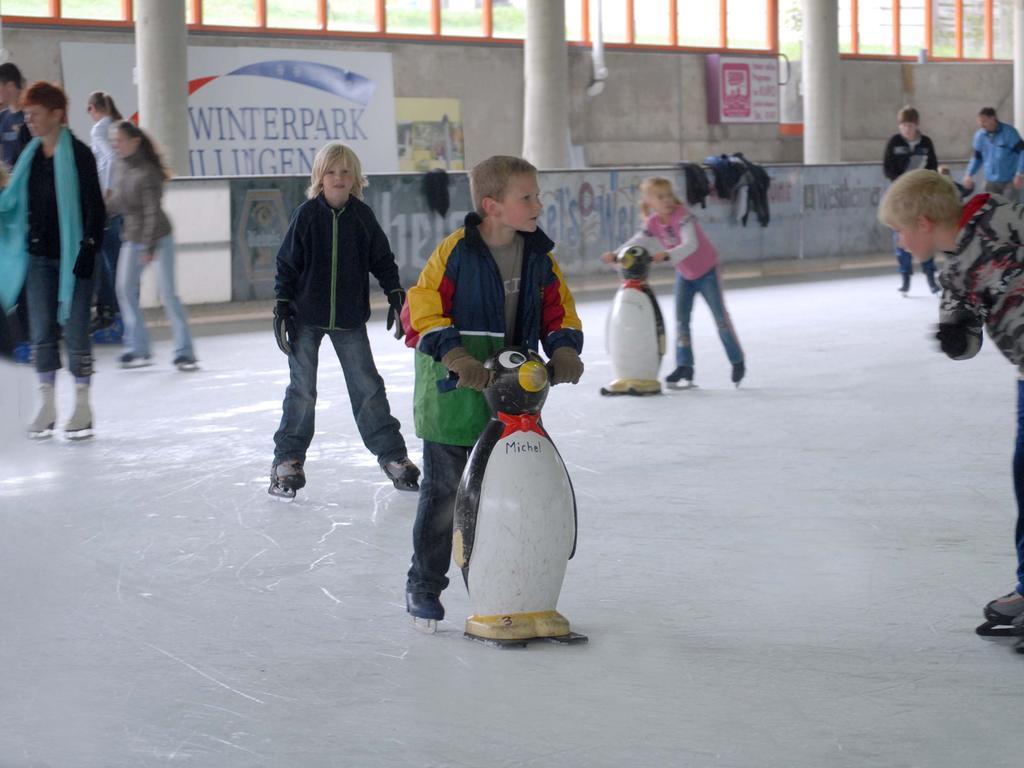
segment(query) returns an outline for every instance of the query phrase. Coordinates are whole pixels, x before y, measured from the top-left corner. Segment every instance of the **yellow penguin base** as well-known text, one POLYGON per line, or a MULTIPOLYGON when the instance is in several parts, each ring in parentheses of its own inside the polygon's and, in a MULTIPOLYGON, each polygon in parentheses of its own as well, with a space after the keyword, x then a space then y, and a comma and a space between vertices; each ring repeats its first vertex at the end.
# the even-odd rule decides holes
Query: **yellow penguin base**
POLYGON ((545 638, 561 637, 571 634, 568 620, 556 611, 543 611, 503 615, 481 616, 473 615, 466 620, 465 634, 479 639, 502 641, 518 641, 545 638))
POLYGON ((602 395, 629 395, 640 396, 661 394, 661 385, 659 381, 655 380, 625 379, 618 379, 603 387, 600 391, 602 395))

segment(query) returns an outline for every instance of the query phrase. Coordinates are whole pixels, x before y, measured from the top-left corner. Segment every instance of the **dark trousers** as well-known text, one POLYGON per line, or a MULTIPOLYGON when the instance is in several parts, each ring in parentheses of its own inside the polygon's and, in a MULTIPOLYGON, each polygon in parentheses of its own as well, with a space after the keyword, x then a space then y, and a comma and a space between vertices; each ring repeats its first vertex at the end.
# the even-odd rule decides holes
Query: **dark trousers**
POLYGON ((101 258, 97 259, 96 282, 96 307, 104 307, 116 310, 118 306, 116 291, 117 264, 121 247, 122 216, 116 215, 108 218, 105 225, 102 245, 100 254, 101 258))
POLYGON ((449 580, 446 575, 451 560, 452 548, 454 503, 460 481, 471 451, 470 447, 444 444, 423 440, 423 475, 421 479, 416 518, 413 531, 413 553, 406 586, 408 592, 438 595, 447 587, 449 580))
MULTIPOLYGON (((41 373, 58 370, 61 366, 58 344, 59 337, 58 316, 58 296, 60 259, 30 254, 26 285, 28 296, 30 334, 34 352, 36 370, 41 373)), ((93 373, 89 330, 93 280, 73 278, 75 282, 69 320, 63 328, 63 337, 69 360, 69 371, 76 377, 87 377, 93 373)))
POLYGON ((290 381, 283 404, 283 413, 279 428, 275 434, 275 463, 292 458, 304 462, 308 448, 313 438, 319 349, 323 337, 327 335, 332 342, 343 370, 353 414, 363 442, 382 464, 405 457, 408 453, 400 431, 400 422, 391 415, 383 380, 376 369, 365 326, 356 329, 327 331, 312 326, 300 325, 289 357, 290 381))
POLYGON ((1024 379, 1018 382, 1018 402, 1017 429, 1015 451, 1013 461, 1014 485, 1018 511, 1015 535, 1015 543, 1017 555, 1017 591, 1024 595, 1024 379))

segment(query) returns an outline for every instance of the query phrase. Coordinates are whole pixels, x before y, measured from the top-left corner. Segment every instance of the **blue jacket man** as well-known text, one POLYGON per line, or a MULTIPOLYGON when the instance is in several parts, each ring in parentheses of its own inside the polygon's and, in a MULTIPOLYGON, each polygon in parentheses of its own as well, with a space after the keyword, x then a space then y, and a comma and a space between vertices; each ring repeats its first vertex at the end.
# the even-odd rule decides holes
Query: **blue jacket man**
POLYGON ((1008 185, 1012 182, 1015 189, 1019 190, 1024 182, 1024 142, 1015 128, 998 120, 995 109, 991 107, 981 109, 977 117, 979 129, 975 134, 973 141, 973 155, 964 178, 965 189, 972 190, 974 185, 973 176, 982 164, 986 179, 985 192, 1006 193, 1008 185))

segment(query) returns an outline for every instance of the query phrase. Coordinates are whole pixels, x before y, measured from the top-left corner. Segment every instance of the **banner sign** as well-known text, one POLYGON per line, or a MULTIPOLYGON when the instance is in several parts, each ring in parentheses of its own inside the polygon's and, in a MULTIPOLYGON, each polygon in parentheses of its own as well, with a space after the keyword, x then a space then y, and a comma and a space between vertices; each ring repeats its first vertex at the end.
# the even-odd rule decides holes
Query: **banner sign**
MULTIPOLYGON (((398 171, 398 158, 391 53, 345 52, 263 48, 190 46, 188 50, 188 106, 189 162, 192 176, 308 175, 316 152, 329 141, 341 141, 354 148, 366 172, 383 173, 398 171)), ((137 89, 132 76, 135 66, 135 45, 61 43, 63 79, 71 101, 69 113, 72 130, 87 143, 92 123, 85 111, 87 96, 98 89, 110 93, 125 118, 138 113, 137 89)))
MULTIPOLYGON (((796 258, 830 258, 891 252, 891 232, 877 221, 877 205, 887 185, 879 163, 832 166, 764 166, 772 181, 768 191, 771 219, 767 227, 761 227, 752 214, 744 226, 741 219, 746 210, 746 190, 740 187, 733 199, 718 198, 713 190, 704 207, 691 207, 725 263, 752 262, 796 258)), ((670 178, 679 196, 685 200, 685 176, 676 168, 660 170, 616 169, 540 172, 542 212, 539 226, 556 242, 555 252, 565 276, 575 279, 615 272, 601 261, 602 252, 616 250, 642 226, 640 182, 654 173, 670 178)), ((284 237, 292 210, 303 201, 308 178, 267 178, 231 180, 231 213, 233 240, 233 299, 272 298, 276 253, 284 237)), ((413 284, 436 245, 459 226, 470 207, 468 176, 458 172, 450 174, 451 207, 445 218, 428 210, 423 194, 421 174, 374 175, 364 194, 394 250, 404 286, 413 284)), ((671 264, 654 266, 655 274, 672 275, 671 264)), ((956 165, 952 172, 962 175, 962 165, 956 165)))
POLYGON ((710 124, 733 123, 779 123, 779 86, 778 63, 776 57, 746 57, 712 54, 706 56, 707 88, 707 119, 710 124))

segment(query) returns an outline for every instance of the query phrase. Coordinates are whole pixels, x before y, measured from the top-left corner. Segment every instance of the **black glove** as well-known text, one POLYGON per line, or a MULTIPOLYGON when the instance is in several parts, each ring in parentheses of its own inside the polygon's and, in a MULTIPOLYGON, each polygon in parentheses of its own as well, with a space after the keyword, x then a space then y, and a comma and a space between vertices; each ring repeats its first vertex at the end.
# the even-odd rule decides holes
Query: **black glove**
POLYGON ((274 309, 274 329, 276 342, 280 350, 289 357, 292 353, 292 346, 297 336, 297 327, 294 315, 295 311, 290 301, 278 299, 274 309))
POLYGON ((941 351, 951 358, 961 357, 968 349, 968 337, 966 325, 958 323, 939 323, 935 336, 940 345, 941 351))
POLYGON ((390 331, 395 325, 394 335, 396 339, 401 339, 405 334, 401 319, 401 314, 405 301, 406 294, 404 290, 399 288, 393 290, 388 293, 389 308, 386 327, 390 331))
POLYGON ((73 268, 73 274, 78 278, 84 280, 88 280, 92 278, 95 268, 95 262, 96 244, 90 239, 86 239, 81 242, 80 249, 73 268))

